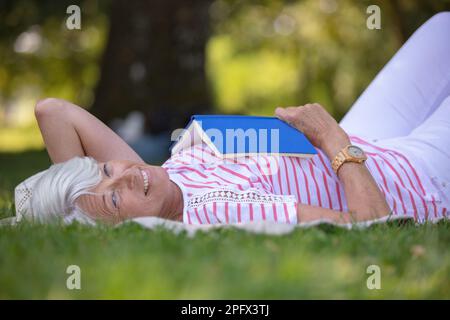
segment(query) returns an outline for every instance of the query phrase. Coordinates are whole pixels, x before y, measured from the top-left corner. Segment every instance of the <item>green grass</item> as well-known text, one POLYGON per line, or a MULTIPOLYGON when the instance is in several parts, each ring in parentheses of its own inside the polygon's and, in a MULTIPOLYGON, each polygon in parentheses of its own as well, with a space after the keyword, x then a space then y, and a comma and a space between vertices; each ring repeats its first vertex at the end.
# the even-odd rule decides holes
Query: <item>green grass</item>
MULTIPOLYGON (((73 225, 64 227, 26 224, 0 229, 0 298, 157 298, 276 298, 296 299, 305 298, 450 298, 450 222, 442 222, 436 225, 378 225, 365 230, 344 230, 328 226, 299 230, 288 235, 277 237, 250 234, 236 230, 219 230, 209 233, 200 233, 190 239, 185 234, 175 235, 163 229, 150 231, 133 224, 116 228, 73 225), (81 290, 67 290, 66 285, 66 267, 74 264, 81 268, 81 290), (381 267, 381 290, 368 290, 366 268, 373 263, 381 267)), ((0 216, 12 215, 12 188, 22 179, 47 165, 49 160, 44 153, 36 151, 18 154, 0 154, 0 216)))

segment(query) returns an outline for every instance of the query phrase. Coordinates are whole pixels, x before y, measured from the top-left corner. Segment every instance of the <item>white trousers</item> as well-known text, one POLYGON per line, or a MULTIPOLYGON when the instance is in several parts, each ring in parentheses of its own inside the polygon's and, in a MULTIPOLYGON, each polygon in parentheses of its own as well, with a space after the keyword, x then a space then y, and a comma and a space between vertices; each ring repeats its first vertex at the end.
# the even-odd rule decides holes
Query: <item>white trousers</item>
POLYGON ((373 81, 358 99, 340 123, 347 133, 361 137, 377 145, 403 153, 421 168, 448 199, 450 199, 450 12, 442 12, 434 16, 418 29, 379 73, 373 81))

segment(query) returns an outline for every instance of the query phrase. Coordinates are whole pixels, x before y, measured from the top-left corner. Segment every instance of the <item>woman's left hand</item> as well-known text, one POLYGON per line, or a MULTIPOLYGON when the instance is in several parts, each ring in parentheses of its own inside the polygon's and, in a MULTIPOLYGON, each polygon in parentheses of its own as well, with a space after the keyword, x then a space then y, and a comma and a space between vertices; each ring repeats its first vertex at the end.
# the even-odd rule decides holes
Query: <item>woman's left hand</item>
POLYGON ((339 125, 333 117, 319 104, 315 103, 296 107, 276 108, 275 115, 280 119, 288 123, 304 133, 306 137, 310 140, 313 145, 323 150, 332 154, 338 149, 349 143, 348 137, 344 130, 339 125))

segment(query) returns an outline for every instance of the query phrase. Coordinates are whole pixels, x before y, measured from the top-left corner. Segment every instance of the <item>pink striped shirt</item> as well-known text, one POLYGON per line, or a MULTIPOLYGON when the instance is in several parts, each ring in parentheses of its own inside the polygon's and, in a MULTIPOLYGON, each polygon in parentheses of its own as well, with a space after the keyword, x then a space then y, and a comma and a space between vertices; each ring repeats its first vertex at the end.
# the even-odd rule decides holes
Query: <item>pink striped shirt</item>
MULTIPOLYGON (((347 205, 342 184, 334 173, 327 157, 318 149, 318 154, 309 159, 303 158, 279 156, 252 156, 233 159, 224 159, 217 157, 206 144, 198 144, 173 155, 163 164, 163 168, 168 172, 170 179, 176 183, 183 192, 184 203, 183 222, 193 224, 239 223, 261 220, 296 224, 297 220, 296 208, 298 203, 312 205, 347 212, 347 205)), ((392 214, 412 217, 419 222, 436 219, 445 216, 448 209, 441 204, 438 193, 427 177, 416 169, 405 156, 392 150, 383 149, 352 135, 351 142, 363 148, 368 156, 366 166, 371 173, 392 210, 392 214)))

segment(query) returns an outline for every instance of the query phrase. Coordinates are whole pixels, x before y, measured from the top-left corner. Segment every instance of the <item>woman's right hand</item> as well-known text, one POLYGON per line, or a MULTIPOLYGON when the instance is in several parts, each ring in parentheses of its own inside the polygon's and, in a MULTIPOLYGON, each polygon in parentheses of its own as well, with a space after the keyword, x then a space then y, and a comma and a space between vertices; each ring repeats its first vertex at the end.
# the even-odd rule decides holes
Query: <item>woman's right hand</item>
POLYGON ((307 104, 303 106, 282 108, 278 107, 275 111, 275 115, 282 120, 293 126, 302 132, 310 140, 313 145, 322 150, 331 158, 332 158, 344 147, 350 143, 349 138, 345 132, 331 115, 319 104, 314 103, 312 104, 307 104))

